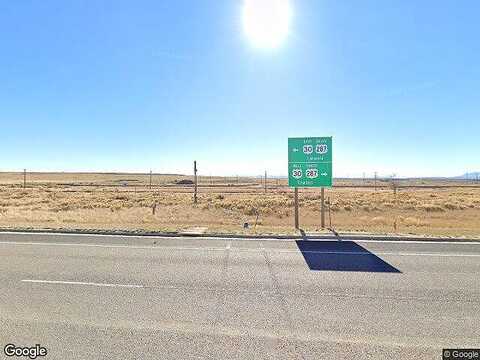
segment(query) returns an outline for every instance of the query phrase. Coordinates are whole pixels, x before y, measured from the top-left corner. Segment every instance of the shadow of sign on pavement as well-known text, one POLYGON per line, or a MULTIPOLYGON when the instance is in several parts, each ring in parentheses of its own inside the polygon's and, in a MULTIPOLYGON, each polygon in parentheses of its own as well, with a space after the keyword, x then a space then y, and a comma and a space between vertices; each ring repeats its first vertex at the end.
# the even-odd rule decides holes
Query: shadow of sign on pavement
POLYGON ((296 242, 310 270, 321 271, 341 271, 370 272, 400 273, 402 272, 363 247, 352 241, 310 241, 300 240, 296 242))

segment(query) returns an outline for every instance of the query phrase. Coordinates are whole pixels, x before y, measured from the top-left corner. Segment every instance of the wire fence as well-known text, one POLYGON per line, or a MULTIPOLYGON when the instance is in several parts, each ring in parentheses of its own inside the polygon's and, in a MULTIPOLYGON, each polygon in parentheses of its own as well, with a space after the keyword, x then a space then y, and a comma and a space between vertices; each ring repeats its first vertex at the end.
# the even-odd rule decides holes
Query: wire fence
MULTIPOLYGON (((39 187, 52 188, 79 188, 79 191, 89 191, 93 188, 106 189, 124 189, 128 191, 164 190, 171 191, 188 192, 194 185, 194 175, 146 173, 70 173, 61 172, 51 173, 25 172, 19 173, 0 173, 0 187, 31 188, 39 187)), ((425 188, 453 188, 457 187, 474 188, 480 186, 480 179, 477 177, 460 179, 456 178, 395 178, 389 177, 365 178, 334 178, 333 183, 333 188, 367 188, 380 189, 425 188)), ((288 178, 275 176, 223 176, 198 174, 198 187, 207 191, 214 190, 219 188, 244 189, 254 192, 258 190, 288 190, 288 178)))

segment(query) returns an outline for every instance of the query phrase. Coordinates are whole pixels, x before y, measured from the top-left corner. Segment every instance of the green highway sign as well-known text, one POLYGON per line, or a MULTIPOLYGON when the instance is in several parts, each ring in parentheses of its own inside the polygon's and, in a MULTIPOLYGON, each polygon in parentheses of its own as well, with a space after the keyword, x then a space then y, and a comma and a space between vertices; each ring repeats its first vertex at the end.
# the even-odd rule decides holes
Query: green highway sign
POLYGON ((288 180, 290 187, 332 187, 332 137, 308 137, 304 138, 288 138, 288 169, 289 173, 288 180))

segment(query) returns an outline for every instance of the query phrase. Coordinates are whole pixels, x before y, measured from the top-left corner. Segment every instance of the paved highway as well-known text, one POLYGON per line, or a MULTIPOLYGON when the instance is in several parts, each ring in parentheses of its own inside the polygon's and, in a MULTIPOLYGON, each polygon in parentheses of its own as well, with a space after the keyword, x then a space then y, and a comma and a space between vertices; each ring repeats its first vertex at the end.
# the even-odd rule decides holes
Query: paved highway
POLYGON ((383 359, 441 359, 441 348, 480 348, 480 243, 449 243, 350 241, 302 241, 177 238, 156 238, 44 234, 2 234, 0 238, 0 343, 2 350, 8 342, 20 346, 40 344, 48 349, 46 359, 383 359))

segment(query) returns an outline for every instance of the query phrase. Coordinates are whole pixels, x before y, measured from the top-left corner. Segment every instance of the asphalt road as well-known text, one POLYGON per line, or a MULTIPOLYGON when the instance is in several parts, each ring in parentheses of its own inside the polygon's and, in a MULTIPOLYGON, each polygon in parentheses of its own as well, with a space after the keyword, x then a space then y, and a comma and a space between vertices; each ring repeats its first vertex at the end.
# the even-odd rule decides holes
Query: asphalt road
POLYGON ((48 349, 47 359, 387 359, 441 359, 442 348, 480 348, 480 243, 449 243, 342 241, 296 241, 176 238, 172 239, 73 235, 0 234, 0 345, 2 349, 9 343, 21 346, 40 344, 48 349))

